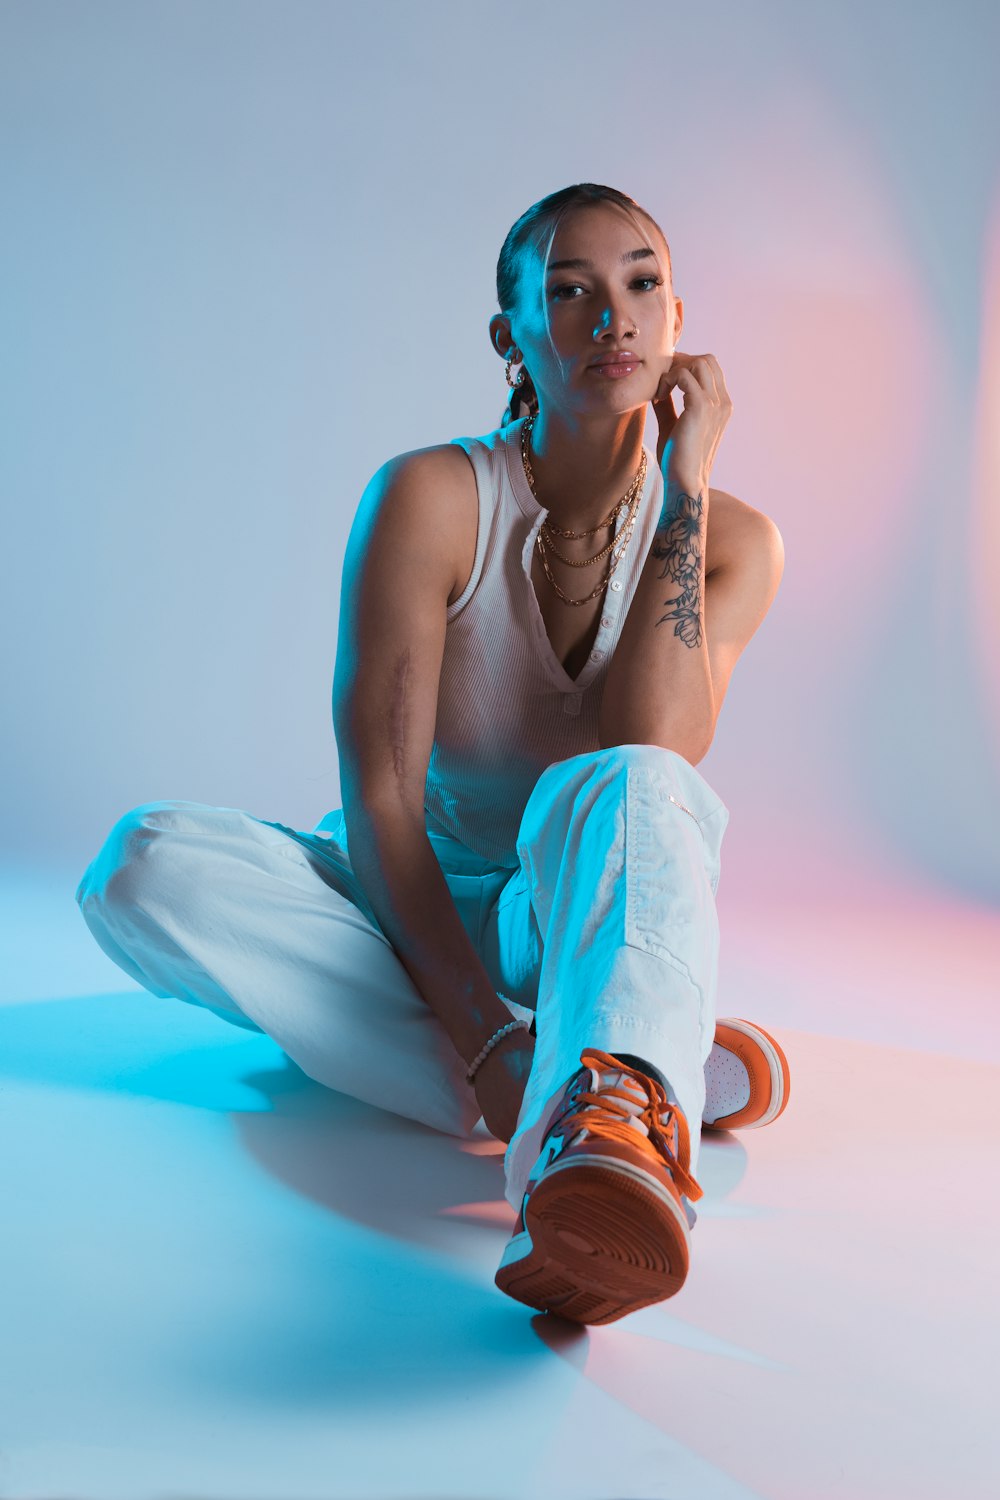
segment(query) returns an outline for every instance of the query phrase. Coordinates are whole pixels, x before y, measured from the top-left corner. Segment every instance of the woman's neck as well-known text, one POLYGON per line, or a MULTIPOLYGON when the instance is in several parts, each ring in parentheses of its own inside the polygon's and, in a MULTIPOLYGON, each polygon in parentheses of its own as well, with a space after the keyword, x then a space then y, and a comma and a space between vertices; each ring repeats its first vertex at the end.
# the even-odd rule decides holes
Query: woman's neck
POLYGON ((538 413, 528 435, 528 453, 537 501, 549 511, 549 522, 562 529, 583 530, 599 525, 619 501, 635 477, 640 464, 645 430, 645 407, 624 413, 595 416, 590 414, 579 420, 565 414, 538 413))

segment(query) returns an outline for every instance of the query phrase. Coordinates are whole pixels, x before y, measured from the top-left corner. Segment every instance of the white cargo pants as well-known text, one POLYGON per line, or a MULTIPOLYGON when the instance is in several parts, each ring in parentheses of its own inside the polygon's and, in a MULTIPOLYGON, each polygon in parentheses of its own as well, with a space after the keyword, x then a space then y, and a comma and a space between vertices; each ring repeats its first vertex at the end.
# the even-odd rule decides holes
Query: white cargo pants
MULTIPOLYGON (((696 1176, 707 1060, 713 1044, 719 944, 715 898, 728 810, 700 773, 678 752, 644 744, 628 744, 573 756, 548 766, 535 784, 518 829, 516 869, 494 866, 443 832, 428 831, 458 912, 495 988, 516 1016, 535 1011, 536 1051, 515 1134, 505 1154, 506 1199, 517 1208, 551 1111, 587 1046, 639 1055, 661 1071, 690 1125, 692 1171, 696 1176)), ((307 1075, 326 1086, 450 1133, 468 1135, 481 1117, 465 1065, 384 935, 351 867, 343 817, 337 808, 307 834, 235 809, 177 799, 140 804, 119 818, 78 884, 76 899, 95 940, 122 969, 152 993, 198 1004, 237 1024, 267 1033, 307 1075)))

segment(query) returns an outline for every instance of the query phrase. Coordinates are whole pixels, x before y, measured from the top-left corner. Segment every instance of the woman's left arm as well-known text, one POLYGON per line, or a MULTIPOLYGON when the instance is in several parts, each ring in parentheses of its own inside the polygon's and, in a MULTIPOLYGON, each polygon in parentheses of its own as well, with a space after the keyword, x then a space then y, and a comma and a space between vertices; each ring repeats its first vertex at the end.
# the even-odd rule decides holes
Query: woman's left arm
POLYGON ((740 504, 722 563, 706 579, 705 563, 712 463, 733 407, 718 362, 713 355, 697 356, 675 353, 653 402, 659 425, 658 457, 665 482, 661 513, 616 650, 609 664, 599 716, 600 746, 629 743, 654 743, 677 751, 695 765, 708 751, 735 661, 762 621, 777 590, 783 566, 783 547, 779 530, 763 513, 740 504), (670 393, 675 385, 683 391, 685 407, 678 417, 670 393))

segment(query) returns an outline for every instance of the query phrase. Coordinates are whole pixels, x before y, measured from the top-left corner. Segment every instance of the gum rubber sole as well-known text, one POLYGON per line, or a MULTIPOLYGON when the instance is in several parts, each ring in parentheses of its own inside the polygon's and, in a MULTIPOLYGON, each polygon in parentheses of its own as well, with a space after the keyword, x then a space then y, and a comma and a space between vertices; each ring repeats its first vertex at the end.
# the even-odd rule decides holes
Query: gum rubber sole
POLYGON ((500 1266, 494 1281, 502 1291, 527 1305, 584 1324, 604 1324, 674 1295, 683 1284, 689 1268, 688 1227, 682 1204, 611 1165, 567 1164, 563 1171, 549 1171, 533 1189, 525 1209, 525 1240, 531 1240, 525 1256, 500 1266))

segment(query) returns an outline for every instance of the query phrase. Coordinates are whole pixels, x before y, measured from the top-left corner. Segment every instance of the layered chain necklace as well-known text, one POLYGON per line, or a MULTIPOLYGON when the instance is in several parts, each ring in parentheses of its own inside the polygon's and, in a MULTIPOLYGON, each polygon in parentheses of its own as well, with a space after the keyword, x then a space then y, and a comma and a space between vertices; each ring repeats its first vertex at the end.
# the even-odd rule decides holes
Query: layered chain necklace
MULTIPOLYGON (((564 530, 545 521, 538 532, 536 544, 545 574, 560 598, 569 605, 583 605, 606 591, 611 577, 627 551, 646 478, 646 452, 643 446, 638 470, 628 488, 604 521, 585 531, 564 530), (567 566, 585 567, 611 553, 608 569, 602 581, 584 598, 574 599, 565 594, 554 578, 546 555, 547 551, 567 566), (628 511, 619 538, 612 537, 608 544, 593 556, 581 560, 566 558, 554 546, 554 537, 573 538, 590 537, 609 527, 613 527, 619 515, 626 507, 628 511)), ((529 413, 523 421, 521 433, 521 450, 525 475, 533 496, 538 500, 528 453, 528 438, 537 413, 529 413)))

